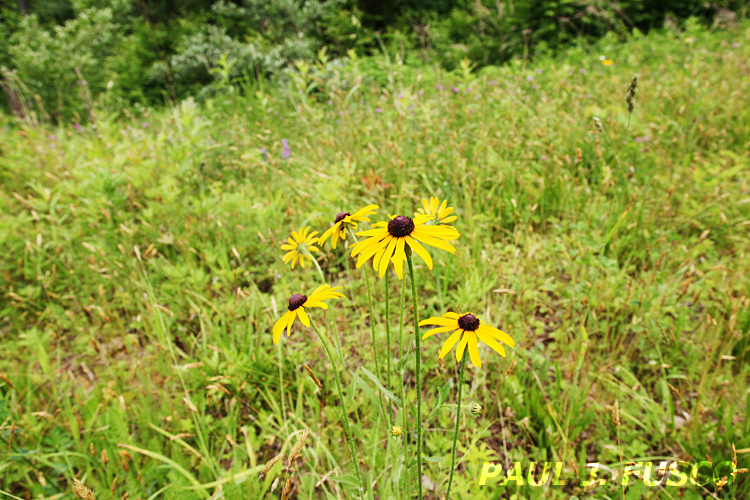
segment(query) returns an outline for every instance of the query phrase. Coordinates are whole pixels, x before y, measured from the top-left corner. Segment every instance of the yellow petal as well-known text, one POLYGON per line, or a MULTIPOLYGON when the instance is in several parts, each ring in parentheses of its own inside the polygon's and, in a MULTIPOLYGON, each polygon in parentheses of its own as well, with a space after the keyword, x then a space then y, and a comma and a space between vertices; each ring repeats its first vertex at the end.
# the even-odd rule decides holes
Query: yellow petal
POLYGON ((502 345, 493 338, 479 330, 477 330, 476 334, 480 340, 489 346, 503 357, 506 357, 506 353, 502 345))
POLYGON ((422 340, 424 340, 429 337, 436 334, 451 331, 456 329, 456 325, 451 325, 447 326, 444 326, 432 329, 428 331, 422 336, 422 340))
POLYGON ((477 338, 474 332, 467 332, 468 338, 469 336, 468 347, 471 361, 476 367, 481 367, 481 362, 479 354, 477 342, 477 338))
POLYGON ((278 344, 281 334, 287 325, 291 311, 288 311, 278 319, 274 326, 272 331, 273 333, 273 340, 274 344, 278 344))
POLYGON ((411 234, 411 236, 422 243, 447 251, 451 253, 455 253, 455 247, 448 243, 443 240, 430 236, 429 236, 417 231, 422 228, 420 227, 411 234))
POLYGON ((392 238, 387 247, 384 254, 380 261, 379 266, 379 273, 380 277, 384 277, 395 248, 398 238, 392 238))
POLYGON ((461 338, 463 331, 459 329, 452 334, 445 342, 439 354, 440 359, 445 357, 445 356, 461 338))
POLYGON ((310 327, 311 326, 310 319, 305 310, 304 307, 300 307, 296 310, 301 321, 306 327, 310 327))
POLYGON ((392 261, 393 261, 395 271, 399 279, 403 280, 403 264, 406 259, 405 248, 405 238, 398 238, 396 247, 392 261))
POLYGON ((419 326, 433 325, 442 326, 455 325, 456 328, 458 328, 457 320, 443 317, 432 317, 427 319, 426 319, 419 322, 419 326))
POLYGON ((511 347, 515 347, 515 342, 509 335, 504 332, 500 330, 485 324, 481 324, 477 331, 480 331, 510 346, 511 347))
POLYGON ((433 262, 431 257, 424 247, 415 240, 410 236, 406 236, 404 239, 411 249, 424 260, 430 269, 434 268, 433 267, 433 262))
POLYGON ((462 339, 458 346, 456 353, 456 359, 460 362, 461 360, 467 345, 468 344, 469 336, 465 334, 462 338, 462 339))

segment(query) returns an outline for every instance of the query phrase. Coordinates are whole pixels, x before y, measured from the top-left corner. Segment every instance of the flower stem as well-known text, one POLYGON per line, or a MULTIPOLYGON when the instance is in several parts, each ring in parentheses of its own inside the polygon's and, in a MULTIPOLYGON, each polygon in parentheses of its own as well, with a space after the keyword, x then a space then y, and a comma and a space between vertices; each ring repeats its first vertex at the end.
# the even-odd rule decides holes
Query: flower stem
MULTIPOLYGON (((407 415, 408 415, 408 404, 405 395, 404 373, 405 368, 402 368, 400 373, 402 409, 401 407, 402 421, 403 451, 404 451, 404 464, 407 464, 409 455, 408 450, 408 441, 409 431, 407 415)), ((407 286, 402 282, 401 292, 398 339, 398 356, 399 362, 409 349, 402 349, 402 342, 404 319, 405 298, 407 286)), ((407 488, 408 494, 405 498, 411 498, 411 483, 409 480, 409 474, 408 467, 405 467, 405 483, 407 488)))
POLYGON ((456 452, 457 440, 459 429, 461 413, 461 403, 464 369, 466 362, 466 353, 462 358, 460 372, 458 387, 458 398, 456 410, 456 422, 453 439, 452 454, 449 481, 446 496, 446 500, 450 500, 450 495, 454 474, 456 458, 456 452))
POLYGON ((417 435, 417 476, 416 480, 418 492, 418 499, 422 500, 423 496, 422 485, 422 414, 421 391, 421 358, 420 339, 419 316, 418 300, 411 253, 410 249, 406 253, 412 289, 412 295, 415 330, 416 379, 417 413, 416 425, 417 435))
POLYGON ((359 461, 356 455, 349 425, 348 416, 348 412, 339 377, 335 361, 330 349, 323 335, 319 332, 314 323, 311 320, 311 325, 315 331, 324 347, 332 367, 342 409, 342 421, 347 437, 351 458, 354 464, 356 477, 361 487, 362 485, 361 474, 360 472, 359 461))
MULTIPOLYGON (((386 333, 386 344, 387 348, 386 353, 386 382, 385 386, 391 390, 391 358, 392 356, 389 321, 389 273, 386 272, 384 284, 385 284, 385 313, 386 319, 385 323, 386 333)), ((389 428, 392 424, 390 422, 392 416, 388 411, 387 420, 389 423, 389 428)))

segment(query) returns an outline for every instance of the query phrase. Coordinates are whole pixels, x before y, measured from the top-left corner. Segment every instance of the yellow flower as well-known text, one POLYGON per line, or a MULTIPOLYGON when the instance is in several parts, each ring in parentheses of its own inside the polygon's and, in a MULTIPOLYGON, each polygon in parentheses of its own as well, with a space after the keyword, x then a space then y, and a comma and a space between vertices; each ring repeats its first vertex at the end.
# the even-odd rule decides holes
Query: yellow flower
POLYGON ((468 346, 471 361, 477 368, 481 366, 478 348, 478 340, 482 341, 504 357, 506 356, 504 348, 498 341, 502 342, 513 348, 515 341, 507 334, 495 328, 481 322, 477 317, 470 313, 461 315, 457 313, 449 312, 440 317, 434 317, 420 321, 419 326, 430 325, 439 326, 426 332, 423 336, 423 340, 435 334, 454 331, 444 343, 439 355, 441 359, 458 343, 456 354, 457 361, 461 361, 464 352, 468 346))
POLYGON ((346 235, 347 225, 356 231, 358 228, 358 222, 370 222, 367 216, 375 213, 379 206, 375 205, 369 205, 352 214, 345 212, 339 212, 336 216, 333 226, 322 234, 318 244, 322 246, 330 236, 332 248, 336 248, 338 239, 344 240, 346 235))
POLYGON ((401 435, 402 433, 402 428, 399 426, 393 425, 391 431, 392 436, 397 437, 401 435))
POLYGON ((614 61, 610 59, 606 59, 602 61, 602 64, 605 66, 609 66, 613 64, 614 62, 614 61))
POLYGON ((448 224, 456 220, 458 218, 454 215, 450 215, 454 209, 453 207, 447 207, 447 200, 444 200, 440 205, 440 200, 435 197, 431 197, 429 201, 423 197, 422 202, 423 208, 418 209, 414 216, 425 215, 430 215, 435 223, 448 224))
POLYGON ((329 285, 321 285, 309 296, 295 293, 289 298, 288 305, 288 311, 278 319, 273 328, 273 343, 277 344, 282 332, 286 327, 288 337, 290 334, 292 325, 297 316, 305 326, 310 327, 310 320, 305 310, 306 307, 318 307, 326 310, 329 306, 324 302, 325 300, 342 298, 344 295, 336 291, 343 289, 340 287, 332 287, 329 285))
POLYGON ((311 227, 306 227, 292 232, 292 236, 288 239, 288 243, 281 246, 281 249, 288 251, 282 258, 283 262, 287 263, 291 262, 292 269, 294 269, 296 263, 299 262, 300 266, 304 268, 306 259, 311 262, 312 258, 309 252, 316 252, 320 250, 315 246, 318 239, 314 237, 318 234, 318 231, 309 232, 311 227))
POLYGON ((455 253, 455 248, 445 240, 457 240, 460 235, 454 227, 443 225, 427 225, 433 216, 427 215, 420 215, 412 219, 406 216, 400 215, 392 218, 390 222, 381 221, 374 224, 372 229, 357 234, 367 238, 356 245, 352 252, 351 257, 359 256, 356 268, 360 267, 371 258, 373 258, 373 267, 378 273, 381 278, 385 275, 389 262, 393 262, 396 273, 399 279, 403 279, 403 264, 406 260, 406 250, 410 249, 424 260, 432 270, 432 260, 429 254, 421 244, 424 244, 445 250, 451 253, 455 253))

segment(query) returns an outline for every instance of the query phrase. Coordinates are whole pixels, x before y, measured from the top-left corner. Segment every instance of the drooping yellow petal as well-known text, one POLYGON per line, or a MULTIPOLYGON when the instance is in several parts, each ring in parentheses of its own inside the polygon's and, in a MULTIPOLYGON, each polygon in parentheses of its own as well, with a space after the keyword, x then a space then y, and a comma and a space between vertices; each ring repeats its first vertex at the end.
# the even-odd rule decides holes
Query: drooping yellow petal
POLYGON ((463 330, 459 329, 452 334, 445 342, 439 354, 439 358, 444 358, 447 354, 461 338, 461 337, 464 332, 463 330))
POLYGON ((490 347, 503 357, 506 357, 506 353, 502 345, 493 338, 480 330, 478 329, 476 333, 479 339, 490 347))
POLYGON ((481 362, 479 354, 477 342, 477 338, 475 332, 471 331, 466 333, 469 338, 468 343, 468 348, 470 356, 471 362, 477 367, 481 367, 481 362))
POLYGON ((424 247, 410 236, 405 236, 405 241, 413 251, 423 259, 430 269, 434 268, 433 267, 433 262, 431 257, 424 247))
POLYGON ((450 244, 445 241, 425 234, 420 231, 421 227, 416 229, 412 232, 411 236, 422 243, 428 245, 447 251, 451 253, 455 253, 455 248, 450 244))
POLYGON ((379 273, 380 277, 384 277, 388 267, 390 261, 396 246, 398 239, 396 238, 392 238, 387 247, 384 254, 380 261, 379 266, 379 273))
POLYGON ((274 344, 278 344, 281 334, 286 327, 289 320, 290 315, 292 315, 292 311, 288 311, 280 317, 276 322, 272 330, 273 336, 273 340, 274 344))
POLYGON ((356 267, 358 268, 371 257, 375 255, 386 247, 389 241, 393 237, 389 237, 379 241, 365 249, 360 255, 356 267))
POLYGON ((392 259, 394 266, 395 271, 399 279, 403 280, 403 264, 406 259, 405 248, 405 240, 406 239, 402 238, 397 239, 397 243, 393 258, 392 259))
POLYGON ((496 328, 490 326, 486 324, 480 324, 478 330, 506 344, 511 347, 515 347, 515 341, 507 334, 496 328))
MULTIPOLYGON (((456 351, 456 359, 460 362, 461 360, 468 343, 469 337, 469 336, 465 334, 462 338, 461 342, 460 342, 456 351)), ((463 332, 466 333, 468 332, 463 332)))
POLYGON ((296 310, 301 322, 307 327, 311 327, 310 319, 306 312, 304 307, 300 307, 296 310))
POLYGON ((287 336, 290 336, 291 330, 291 328, 294 322, 297 315, 297 311, 290 311, 289 310, 290 316, 287 323, 287 336))
POLYGON ((454 228, 450 226, 436 225, 425 225, 420 227, 420 233, 428 236, 432 236, 438 238, 453 240, 457 239, 461 236, 454 228))

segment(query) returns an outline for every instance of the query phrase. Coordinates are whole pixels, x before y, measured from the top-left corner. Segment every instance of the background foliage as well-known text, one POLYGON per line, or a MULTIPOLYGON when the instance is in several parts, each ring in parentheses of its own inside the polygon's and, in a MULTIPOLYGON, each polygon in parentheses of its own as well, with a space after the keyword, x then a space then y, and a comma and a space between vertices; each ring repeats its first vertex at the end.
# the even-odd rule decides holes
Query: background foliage
POLYGON ((691 15, 707 25, 727 23, 748 15, 748 0, 623 0, 615 3, 607 0, 440 0, 435 2, 350 0, 190 0, 185 2, 145 0, 0 0, 0 65, 6 68, 2 82, 10 91, 4 104, 21 113, 23 101, 33 102, 38 114, 73 119, 87 100, 98 100, 103 104, 119 106, 159 103, 192 95, 204 97, 212 92, 210 84, 217 81, 232 82, 244 77, 246 83, 261 78, 285 78, 283 70, 297 60, 311 63, 323 46, 331 58, 343 58, 352 49, 360 56, 382 54, 383 44, 403 58, 453 71, 465 57, 481 66, 501 63, 533 53, 555 52, 568 45, 615 32, 621 39, 634 30, 645 32, 668 23, 680 24, 691 15))

